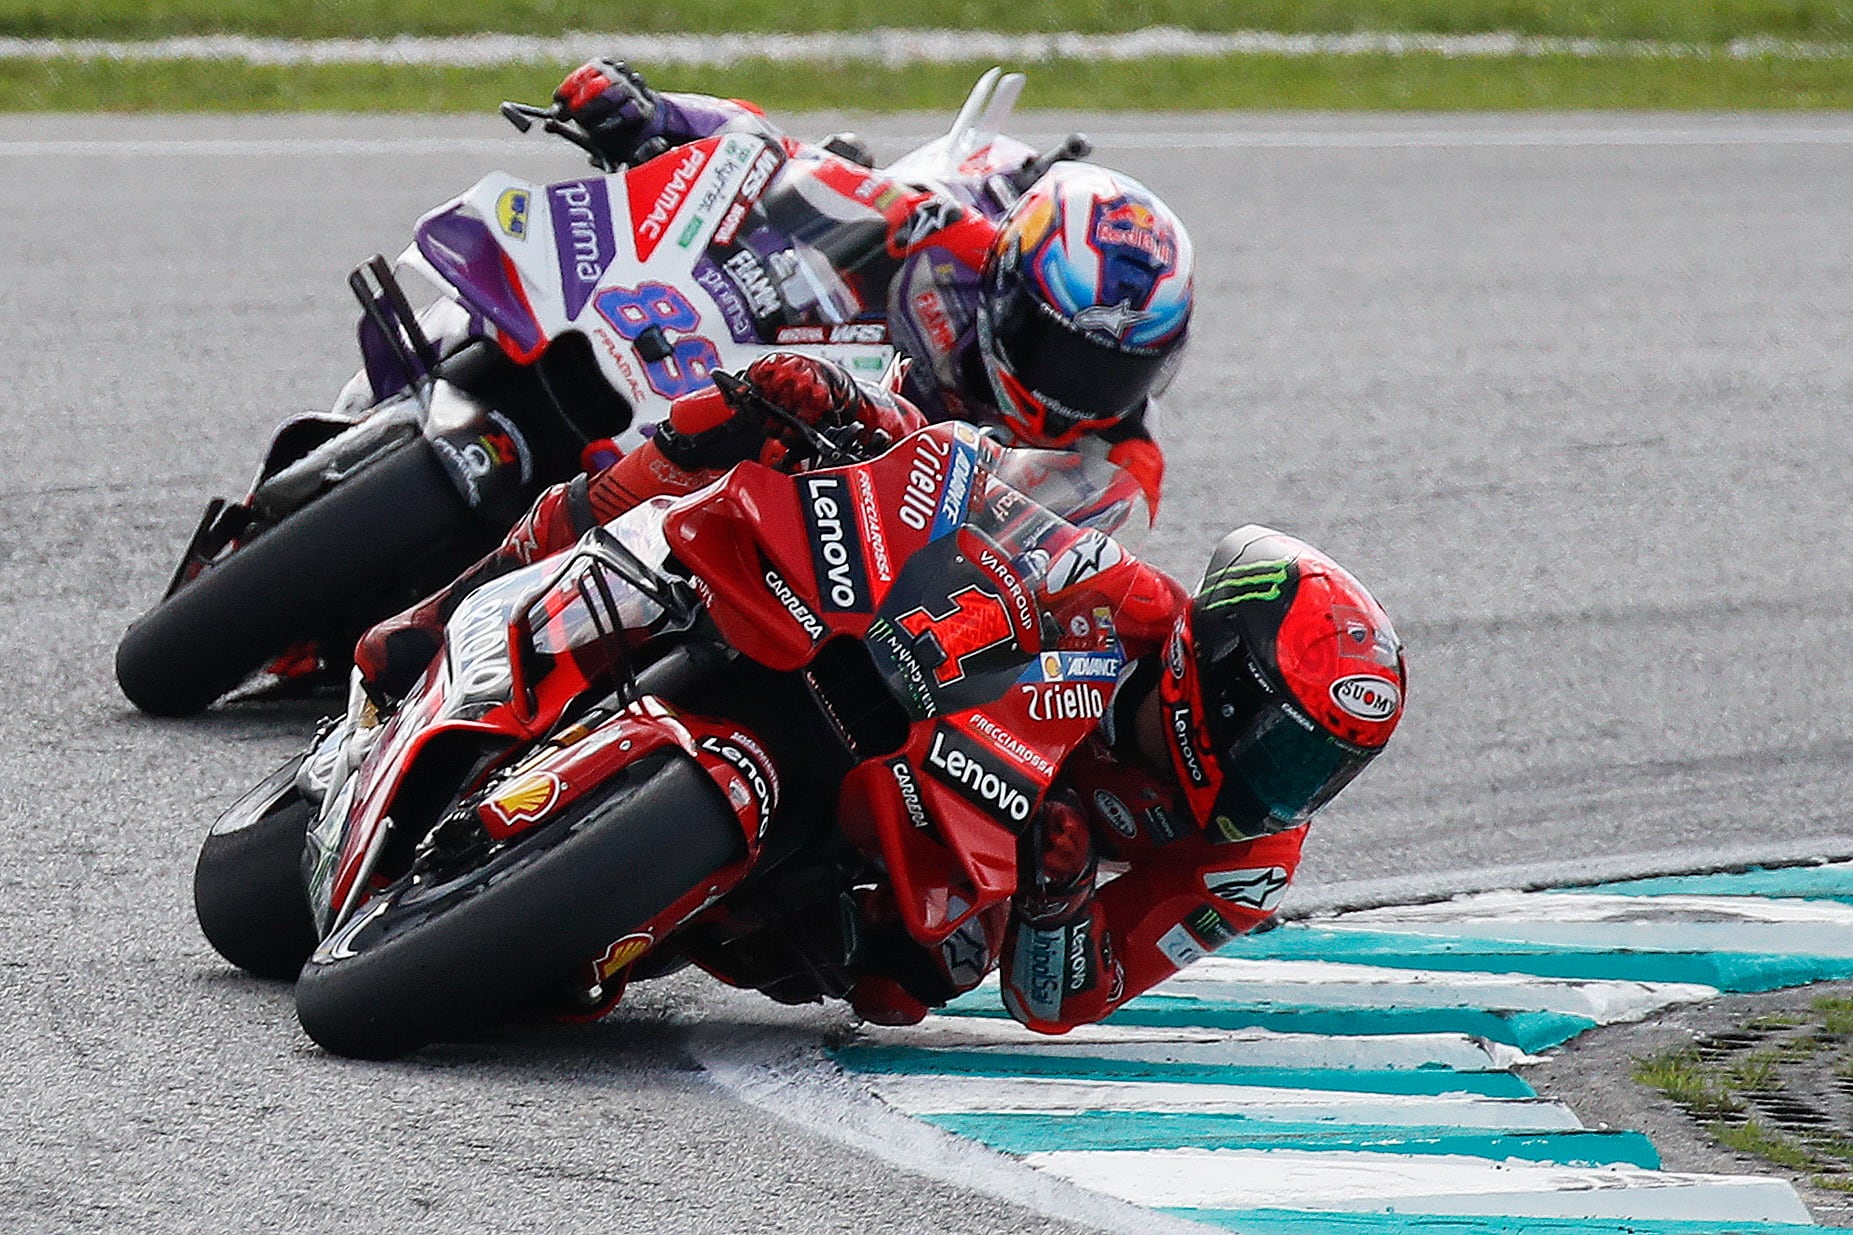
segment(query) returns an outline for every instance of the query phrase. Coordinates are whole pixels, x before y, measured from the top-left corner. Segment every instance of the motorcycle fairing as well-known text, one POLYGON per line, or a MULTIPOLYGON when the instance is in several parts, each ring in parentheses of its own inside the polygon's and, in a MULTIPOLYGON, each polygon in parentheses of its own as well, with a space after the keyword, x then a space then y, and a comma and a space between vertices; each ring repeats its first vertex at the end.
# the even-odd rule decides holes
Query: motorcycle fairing
POLYGON ((827 357, 874 379, 895 354, 880 323, 852 321, 838 298, 819 293, 820 282, 834 278, 804 243, 753 225, 758 204, 787 163, 781 144, 754 134, 731 133, 688 143, 625 173, 541 185, 496 172, 422 218, 401 263, 431 274, 470 312, 472 328, 495 340, 512 359, 528 364, 565 331, 585 333, 605 380, 629 402, 635 415, 618 440, 626 450, 641 441, 640 426, 662 421, 673 398, 705 386, 716 369, 737 370, 775 345, 827 357), (773 296, 763 329, 741 316, 753 295, 773 296), (816 335, 786 337, 784 331, 801 328, 816 335))
POLYGON ((1046 567, 1050 555, 1039 546, 1054 530, 1085 536, 1026 496, 987 479, 1007 454, 966 425, 947 423, 919 430, 873 461, 790 477, 755 463, 739 464, 722 481, 669 507, 663 523, 668 544, 699 581, 712 618, 733 647, 776 670, 802 669, 827 637, 848 636, 861 641, 911 721, 902 748, 862 762, 846 778, 837 813, 853 840, 884 858, 909 932, 923 943, 936 943, 1015 890, 1016 837, 1039 805, 1065 756, 1092 732, 1105 708, 1095 685, 1073 690, 1063 706, 1044 706, 1040 692, 1065 664, 1036 596, 1030 570, 1046 567))

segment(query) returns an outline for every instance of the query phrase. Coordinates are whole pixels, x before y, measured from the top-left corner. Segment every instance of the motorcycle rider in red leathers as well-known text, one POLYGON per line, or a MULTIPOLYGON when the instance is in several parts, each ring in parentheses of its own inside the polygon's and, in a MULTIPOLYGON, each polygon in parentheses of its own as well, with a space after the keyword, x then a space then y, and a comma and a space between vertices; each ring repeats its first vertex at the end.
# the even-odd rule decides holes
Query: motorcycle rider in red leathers
MULTIPOLYGON (((1093 1021, 1270 917, 1295 871, 1309 818, 1381 751, 1401 717, 1405 677, 1401 645, 1384 611, 1360 583, 1316 549, 1287 535, 1250 524, 1218 543, 1197 593, 1109 542, 1099 572, 1043 597, 1060 629, 1084 629, 1106 605, 1128 665, 1110 689, 1098 730, 1067 761, 1019 841, 1018 889, 1008 908, 977 916, 934 950, 914 944, 881 894, 863 902, 871 946, 848 999, 862 1016, 879 1023, 910 1024, 1000 967, 1004 1002, 1013 1016, 1036 1031, 1056 1033, 1093 1021)), ((586 530, 656 495, 688 493, 748 457, 779 466, 788 452, 781 427, 734 408, 712 387, 676 401, 647 460, 639 450, 597 476, 550 490, 498 549, 443 592, 363 636, 355 661, 375 695, 402 695, 436 651, 436 631, 463 596, 486 580, 570 545, 586 530)), ((812 425, 855 425, 874 449, 926 422, 909 403, 863 385, 829 361, 775 353, 749 365, 745 379, 767 399, 812 425)))

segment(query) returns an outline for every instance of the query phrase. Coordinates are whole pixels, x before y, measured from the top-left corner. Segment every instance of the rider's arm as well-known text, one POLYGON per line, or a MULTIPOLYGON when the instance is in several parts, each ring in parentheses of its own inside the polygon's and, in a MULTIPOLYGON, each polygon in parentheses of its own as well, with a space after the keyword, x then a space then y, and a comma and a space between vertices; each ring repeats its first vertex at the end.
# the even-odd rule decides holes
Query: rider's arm
POLYGON ((1267 919, 1297 867, 1305 828, 1238 843, 1215 844, 1194 828, 1159 845, 1151 834, 1160 825, 1111 796, 1120 824, 1140 830, 1140 837, 1124 845, 1131 868, 1070 907, 1066 916, 1041 917, 1016 909, 1005 941, 1002 979, 1005 1005, 1016 1019, 1038 1032, 1061 1033, 1077 1025, 1098 1022, 1123 1004, 1267 919))
MULTIPOLYGON (((677 399, 653 437, 592 478, 588 490, 594 516, 602 523, 654 496, 686 494, 711 482, 735 464, 751 458, 774 467, 786 466, 787 447, 775 430, 754 416, 735 411, 714 387, 677 399)), ((835 363, 796 353, 774 353, 756 360, 745 372, 746 380, 766 399, 812 425, 855 423, 870 446, 897 439, 925 423, 923 416, 903 399, 859 381, 835 363)))

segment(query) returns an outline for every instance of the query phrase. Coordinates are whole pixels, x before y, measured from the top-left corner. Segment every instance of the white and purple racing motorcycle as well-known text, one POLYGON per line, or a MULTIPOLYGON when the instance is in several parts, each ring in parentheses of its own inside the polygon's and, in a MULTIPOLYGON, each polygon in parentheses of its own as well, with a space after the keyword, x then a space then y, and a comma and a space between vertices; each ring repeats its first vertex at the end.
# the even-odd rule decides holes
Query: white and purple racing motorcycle
MULTIPOLYGON (((895 357, 880 306, 862 307, 841 277, 867 246, 885 243, 879 223, 833 215, 807 187, 816 163, 759 134, 724 133, 675 148, 633 168, 612 167, 558 110, 506 104, 502 113, 525 132, 536 123, 588 150, 600 175, 541 185, 496 172, 418 220, 413 241, 392 263, 377 255, 348 278, 363 310, 358 334, 364 365, 329 414, 291 418, 275 432, 253 485, 242 501, 211 500, 162 599, 128 629, 116 651, 117 682, 136 707, 156 715, 189 715, 252 680, 274 684, 344 673, 355 637, 370 624, 438 587, 499 540, 543 488, 617 456, 666 415, 669 402, 771 350, 805 350, 879 380, 895 357), (415 280, 433 295, 416 311, 407 289, 415 280)), ((985 175, 1027 184, 1057 159, 1084 152, 1076 140, 1045 156, 998 132, 1024 80, 992 70, 978 83, 950 131, 883 170, 919 184, 985 175)), ((823 149, 856 158, 854 141, 832 139, 823 149)))

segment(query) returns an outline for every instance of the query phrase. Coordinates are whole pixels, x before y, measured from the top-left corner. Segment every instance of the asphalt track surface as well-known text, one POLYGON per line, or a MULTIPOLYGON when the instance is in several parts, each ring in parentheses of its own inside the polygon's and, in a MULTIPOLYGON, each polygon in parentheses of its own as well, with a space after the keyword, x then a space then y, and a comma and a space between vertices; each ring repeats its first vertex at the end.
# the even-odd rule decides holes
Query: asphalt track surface
MULTIPOLYGON (((1411 708, 1392 750, 1314 828, 1300 903, 1393 879, 1434 890, 1502 868, 1694 865, 1744 851, 1844 852, 1853 764, 1853 522, 1846 513, 1853 400, 1853 122, 1844 117, 1208 118, 1031 118, 1026 136, 1090 129, 1106 159, 1155 185, 1193 226, 1202 267, 1196 345, 1160 430, 1172 468, 1154 559, 1193 579, 1214 539, 1239 521, 1268 521, 1325 547, 1377 589, 1410 646, 1411 708)), ((0 424, 0 761, 0 1227, 10 1231, 1069 1231, 1083 1228, 843 1148, 827 1137, 736 1101, 693 1063, 690 1030, 808 1052, 840 1013, 782 1013, 691 979, 647 988, 599 1027, 518 1029, 388 1066, 331 1060, 299 1034, 285 988, 243 980, 212 956, 193 925, 188 888, 197 839, 216 810, 299 743, 315 715, 307 706, 243 707, 180 723, 143 720, 115 693, 109 656, 122 627, 158 593, 206 495, 240 490, 273 421, 325 403, 353 365, 346 269, 403 243, 410 219, 494 165, 552 180, 578 174, 572 151, 504 140, 493 118, 164 120, 0 117, 0 424)), ((886 157, 936 124, 919 118, 864 125, 886 157)))

